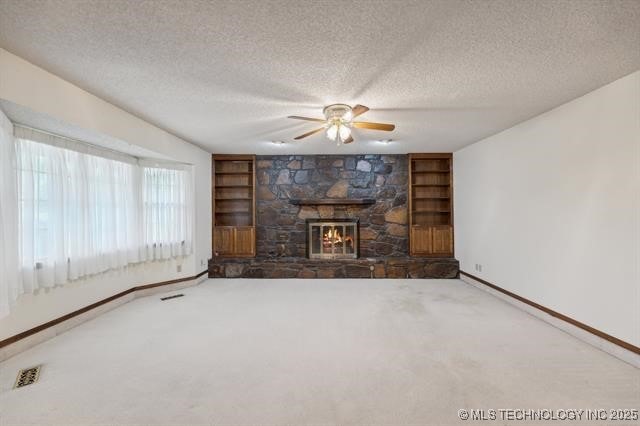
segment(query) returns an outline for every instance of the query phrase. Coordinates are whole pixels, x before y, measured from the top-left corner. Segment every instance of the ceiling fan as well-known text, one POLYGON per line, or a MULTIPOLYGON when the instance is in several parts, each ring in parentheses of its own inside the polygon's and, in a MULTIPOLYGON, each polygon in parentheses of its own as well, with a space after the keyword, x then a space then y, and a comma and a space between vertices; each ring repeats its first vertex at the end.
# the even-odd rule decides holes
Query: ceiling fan
POLYGON ((352 120, 370 110, 368 107, 359 104, 353 107, 345 104, 333 104, 325 107, 323 110, 324 119, 296 116, 290 116, 287 118, 325 123, 321 127, 296 137, 294 139, 299 140, 312 135, 321 131, 326 130, 326 135, 331 141, 336 141, 338 146, 342 144, 347 144, 354 141, 351 132, 351 128, 359 128, 386 131, 393 131, 396 125, 390 124, 355 121, 352 120))

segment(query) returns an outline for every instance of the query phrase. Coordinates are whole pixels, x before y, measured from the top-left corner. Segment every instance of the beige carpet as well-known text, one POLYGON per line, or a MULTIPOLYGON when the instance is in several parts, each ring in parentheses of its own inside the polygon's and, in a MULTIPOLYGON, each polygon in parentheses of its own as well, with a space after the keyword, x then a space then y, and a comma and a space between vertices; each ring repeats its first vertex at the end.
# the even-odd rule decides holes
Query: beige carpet
POLYGON ((0 364, 0 424, 105 424, 326 425, 574 424, 600 424, 595 422, 461 421, 458 417, 458 409, 585 409, 638 408, 640 404, 640 371, 459 280, 210 280, 197 287, 183 290, 185 297, 162 302, 158 297, 140 298, 0 364), (44 363, 39 383, 17 390, 11 390, 18 369, 44 363))

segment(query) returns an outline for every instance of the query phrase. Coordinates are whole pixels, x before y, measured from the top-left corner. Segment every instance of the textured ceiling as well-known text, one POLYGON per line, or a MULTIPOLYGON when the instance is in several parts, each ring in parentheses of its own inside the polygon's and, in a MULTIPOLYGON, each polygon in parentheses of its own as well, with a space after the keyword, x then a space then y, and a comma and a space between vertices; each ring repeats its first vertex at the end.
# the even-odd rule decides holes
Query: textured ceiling
POLYGON ((640 1, 533 1, 300 1, 163 1, 0 0, 0 46, 128 111, 215 153, 320 153, 453 151, 590 91, 640 68, 640 1), (320 116, 322 107, 332 102, 361 103, 372 108, 362 119, 396 123, 394 133, 355 130, 355 144, 337 148, 320 133, 299 142, 292 138, 313 128, 313 124, 286 119, 290 114, 320 116), (394 138, 390 144, 375 143, 375 139, 394 138), (271 144, 269 140, 285 140, 282 146, 271 144))

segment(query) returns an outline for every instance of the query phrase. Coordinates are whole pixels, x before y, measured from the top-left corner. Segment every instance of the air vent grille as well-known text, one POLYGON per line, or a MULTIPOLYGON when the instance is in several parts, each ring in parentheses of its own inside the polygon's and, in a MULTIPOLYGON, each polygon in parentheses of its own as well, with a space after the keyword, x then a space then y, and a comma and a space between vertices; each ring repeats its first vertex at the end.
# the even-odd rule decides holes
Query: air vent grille
POLYGON ((162 297, 161 300, 164 301, 176 298, 182 297, 185 295, 183 294, 175 294, 177 295, 165 296, 167 297, 162 297))
POLYGON ((19 371, 14 387, 14 388, 18 388, 33 384, 38 380, 42 365, 37 366, 25 369, 19 371))

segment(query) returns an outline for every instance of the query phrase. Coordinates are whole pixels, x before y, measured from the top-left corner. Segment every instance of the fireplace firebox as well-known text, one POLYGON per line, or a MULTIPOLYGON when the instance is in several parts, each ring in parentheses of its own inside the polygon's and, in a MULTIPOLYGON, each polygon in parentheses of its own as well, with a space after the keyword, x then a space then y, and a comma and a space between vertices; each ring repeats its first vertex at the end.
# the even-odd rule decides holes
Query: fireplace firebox
POLYGON ((329 259, 349 259, 358 258, 359 254, 359 219, 307 219, 307 252, 308 258, 329 259))

